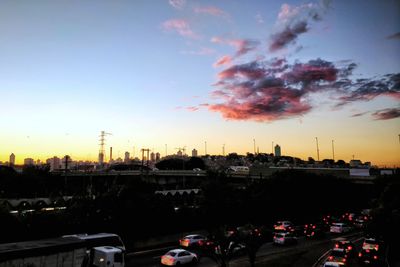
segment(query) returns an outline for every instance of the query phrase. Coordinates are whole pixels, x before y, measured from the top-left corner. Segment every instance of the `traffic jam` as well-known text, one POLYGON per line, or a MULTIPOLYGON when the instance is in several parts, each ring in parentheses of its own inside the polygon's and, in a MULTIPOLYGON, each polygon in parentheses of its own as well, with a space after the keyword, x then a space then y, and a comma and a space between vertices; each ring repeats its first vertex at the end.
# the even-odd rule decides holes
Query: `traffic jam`
POLYGON ((346 266, 357 266, 361 265, 372 266, 385 266, 385 247, 383 242, 377 237, 366 235, 363 231, 371 217, 367 214, 344 213, 340 216, 326 215, 316 222, 298 225, 288 220, 280 220, 269 226, 256 226, 249 224, 242 226, 228 226, 223 229, 223 235, 219 236, 214 233, 206 235, 202 234, 192 234, 184 236, 178 240, 178 246, 161 256, 161 264, 166 266, 187 265, 196 265, 203 257, 214 258, 217 262, 217 258, 224 256, 233 259, 246 255, 248 252, 248 240, 255 240, 260 244, 270 243, 277 247, 286 247, 295 246, 300 242, 306 242, 303 240, 320 240, 331 239, 334 243, 333 247, 318 260, 315 266, 331 267, 346 266), (357 242, 362 242, 361 248, 358 248, 352 240, 345 237, 352 234, 358 237, 357 242))

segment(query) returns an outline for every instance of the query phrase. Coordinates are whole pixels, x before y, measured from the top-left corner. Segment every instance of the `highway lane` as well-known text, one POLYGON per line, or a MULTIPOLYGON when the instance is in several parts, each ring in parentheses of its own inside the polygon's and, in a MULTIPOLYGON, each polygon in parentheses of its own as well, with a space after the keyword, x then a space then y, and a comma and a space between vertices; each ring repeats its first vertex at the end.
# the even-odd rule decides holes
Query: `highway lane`
MULTIPOLYGON (((322 254, 332 247, 334 243, 333 239, 340 237, 336 235, 334 236, 327 234, 326 238, 318 240, 305 239, 304 237, 300 237, 297 245, 287 246, 278 246, 274 245, 270 242, 263 245, 259 250, 257 254, 256 261, 256 266, 272 266, 276 267, 281 266, 305 266, 309 267, 313 265, 322 254)), ((151 267, 156 266, 160 267, 160 257, 173 247, 169 247, 137 256, 131 257, 127 257, 126 265, 127 267, 136 266, 134 267, 146 266, 151 267)), ((250 266, 247 256, 245 254, 244 256, 240 256, 230 261, 230 267, 245 267, 250 266)), ((200 257, 200 262, 195 266, 202 267, 216 267, 218 266, 216 262, 208 257, 200 257)), ((345 236, 353 236, 360 237, 361 233, 355 233, 345 236)))

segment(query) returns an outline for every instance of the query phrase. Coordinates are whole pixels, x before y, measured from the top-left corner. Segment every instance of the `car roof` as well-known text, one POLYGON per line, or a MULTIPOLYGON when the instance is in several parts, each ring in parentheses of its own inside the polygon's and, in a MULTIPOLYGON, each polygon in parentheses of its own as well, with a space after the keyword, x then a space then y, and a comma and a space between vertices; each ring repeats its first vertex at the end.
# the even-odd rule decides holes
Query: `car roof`
POLYGON ((185 252, 185 251, 188 252, 187 250, 181 249, 174 249, 169 251, 166 253, 172 252, 176 253, 185 252))
POLYGON ((203 237, 203 235, 197 234, 193 234, 185 236, 185 238, 190 238, 197 237, 198 236, 203 237))
POLYGON ((341 265, 339 263, 335 262, 325 262, 324 267, 338 267, 341 265))
POLYGON ((338 252, 344 252, 344 249, 340 248, 335 248, 331 251, 338 252))

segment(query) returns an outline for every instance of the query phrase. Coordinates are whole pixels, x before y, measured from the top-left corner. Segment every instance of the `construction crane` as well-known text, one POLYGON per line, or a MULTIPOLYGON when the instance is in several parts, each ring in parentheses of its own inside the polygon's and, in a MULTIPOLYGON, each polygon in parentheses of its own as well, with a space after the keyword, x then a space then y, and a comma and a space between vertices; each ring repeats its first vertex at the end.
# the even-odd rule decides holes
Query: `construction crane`
POLYGON ((100 138, 99 141, 99 156, 98 161, 100 165, 103 165, 105 160, 105 141, 106 135, 112 135, 112 133, 104 132, 106 131, 101 131, 99 138, 100 138))

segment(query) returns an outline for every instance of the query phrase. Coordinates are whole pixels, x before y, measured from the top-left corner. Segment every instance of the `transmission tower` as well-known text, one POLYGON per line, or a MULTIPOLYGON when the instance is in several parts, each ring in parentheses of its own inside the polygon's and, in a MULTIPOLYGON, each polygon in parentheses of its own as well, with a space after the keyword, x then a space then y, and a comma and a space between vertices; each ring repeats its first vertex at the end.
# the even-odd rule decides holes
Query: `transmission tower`
POLYGON ((103 165, 105 160, 105 140, 106 135, 111 135, 113 134, 103 131, 101 131, 101 133, 99 137, 100 138, 99 141, 99 152, 98 161, 100 165, 103 165))

